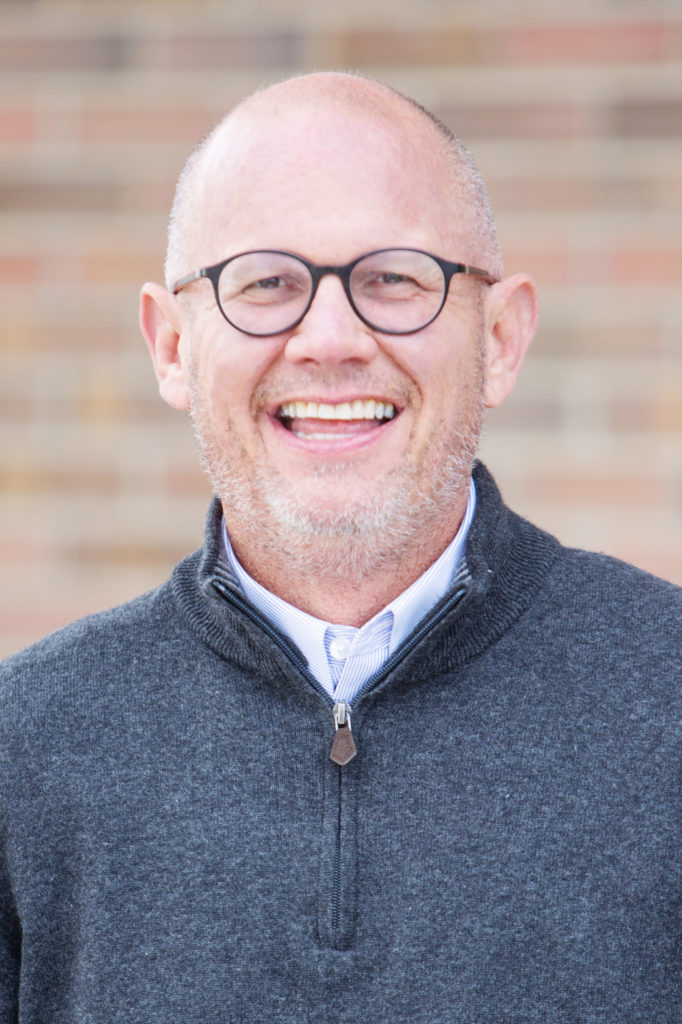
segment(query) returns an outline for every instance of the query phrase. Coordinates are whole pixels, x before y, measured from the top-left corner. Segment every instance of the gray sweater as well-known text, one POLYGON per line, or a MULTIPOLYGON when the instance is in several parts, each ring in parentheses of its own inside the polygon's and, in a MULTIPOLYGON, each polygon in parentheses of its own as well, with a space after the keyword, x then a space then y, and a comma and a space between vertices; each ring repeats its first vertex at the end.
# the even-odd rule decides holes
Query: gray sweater
POLYGON ((331 702, 307 672, 299 653, 242 600, 220 556, 219 507, 210 511, 205 548, 177 566, 169 583, 121 608, 77 622, 6 662, 0 676, 0 1021, 27 1024, 215 1024, 219 1022, 365 1024, 531 1024, 535 1022, 677 1024, 681 1021, 680 666, 682 643, 682 591, 609 558, 567 549, 505 508, 489 475, 477 467, 478 509, 466 549, 467 570, 449 595, 354 702, 351 721, 358 756, 342 769, 328 758, 334 730, 331 702))

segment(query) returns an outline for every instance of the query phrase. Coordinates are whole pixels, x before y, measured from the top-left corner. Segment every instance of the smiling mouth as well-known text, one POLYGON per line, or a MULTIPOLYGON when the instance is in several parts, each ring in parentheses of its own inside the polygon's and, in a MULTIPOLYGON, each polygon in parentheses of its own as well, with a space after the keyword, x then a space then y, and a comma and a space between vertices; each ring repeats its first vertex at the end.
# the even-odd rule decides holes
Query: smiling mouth
POLYGON ((283 426, 299 437, 311 440, 335 440, 371 430, 393 419, 398 413, 393 403, 372 398, 334 404, 299 400, 283 403, 277 410, 276 416, 283 426))

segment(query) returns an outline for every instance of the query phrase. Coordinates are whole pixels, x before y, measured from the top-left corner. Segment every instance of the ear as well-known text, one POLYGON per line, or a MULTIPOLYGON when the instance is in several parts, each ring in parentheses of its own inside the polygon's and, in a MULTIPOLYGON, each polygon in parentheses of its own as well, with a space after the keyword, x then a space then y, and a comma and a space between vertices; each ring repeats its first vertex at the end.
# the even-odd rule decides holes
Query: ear
POLYGON ((490 408, 500 405, 512 391, 529 345, 534 334, 537 321, 537 296, 534 283, 527 274, 515 274, 490 287, 486 304, 486 367, 485 404, 490 408))
POLYGON ((148 282, 142 288, 140 298, 140 326, 150 352, 159 387, 160 396, 172 407, 182 411, 189 410, 189 393, 187 368, 181 344, 182 332, 182 316, 177 300, 164 286, 148 282))

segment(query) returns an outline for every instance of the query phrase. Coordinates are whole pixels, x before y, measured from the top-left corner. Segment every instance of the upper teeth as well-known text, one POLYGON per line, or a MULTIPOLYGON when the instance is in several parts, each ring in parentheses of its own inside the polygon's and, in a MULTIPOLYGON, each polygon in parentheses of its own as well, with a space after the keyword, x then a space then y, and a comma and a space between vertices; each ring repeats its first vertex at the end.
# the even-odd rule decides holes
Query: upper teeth
POLYGON ((351 403, 347 402, 336 404, 300 401, 295 401, 282 404, 278 411, 279 415, 284 418, 302 418, 340 420, 383 419, 391 419, 395 414, 395 409, 392 403, 372 399, 364 400, 357 400, 351 403))

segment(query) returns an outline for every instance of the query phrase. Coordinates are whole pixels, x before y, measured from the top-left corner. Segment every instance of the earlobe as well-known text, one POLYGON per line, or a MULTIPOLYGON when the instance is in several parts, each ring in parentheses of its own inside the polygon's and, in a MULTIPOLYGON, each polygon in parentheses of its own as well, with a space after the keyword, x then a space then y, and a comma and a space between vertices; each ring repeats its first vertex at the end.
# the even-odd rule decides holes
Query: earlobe
POLYGON ((490 287, 486 309, 486 369, 485 402, 489 409, 500 405, 512 391, 529 345, 534 334, 537 321, 537 294, 533 280, 527 274, 515 274, 490 287))
POLYGON ((181 318, 176 299, 167 289, 160 285, 152 283, 146 283, 141 290, 139 319, 142 332, 148 346, 159 385, 160 396, 172 407, 184 411, 189 410, 189 393, 186 368, 181 346, 181 318))

